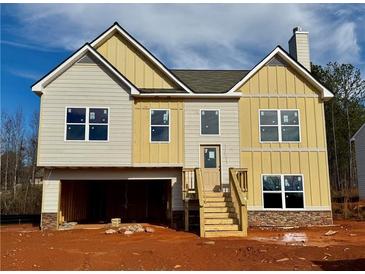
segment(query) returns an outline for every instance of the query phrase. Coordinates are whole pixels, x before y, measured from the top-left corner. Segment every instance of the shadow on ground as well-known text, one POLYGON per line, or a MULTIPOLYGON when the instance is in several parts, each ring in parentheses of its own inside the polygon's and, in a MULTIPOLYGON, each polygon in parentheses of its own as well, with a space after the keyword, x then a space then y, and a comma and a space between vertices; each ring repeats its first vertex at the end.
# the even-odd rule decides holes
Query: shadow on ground
POLYGON ((361 258, 359 259, 340 260, 322 261, 313 261, 313 263, 319 266, 322 270, 339 271, 356 271, 365 270, 365 258, 361 258))

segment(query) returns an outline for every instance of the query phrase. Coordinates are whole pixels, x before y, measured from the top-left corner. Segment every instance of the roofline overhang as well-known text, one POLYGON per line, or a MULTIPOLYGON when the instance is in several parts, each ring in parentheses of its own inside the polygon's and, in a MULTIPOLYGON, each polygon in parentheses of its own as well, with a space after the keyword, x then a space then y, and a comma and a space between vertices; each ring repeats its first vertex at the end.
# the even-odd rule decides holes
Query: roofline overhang
POLYGON ((168 93, 155 93, 147 94, 142 93, 134 95, 134 97, 144 97, 148 98, 155 97, 165 97, 184 98, 233 98, 237 99, 241 97, 241 93, 236 92, 232 94, 224 93, 217 94, 199 93, 190 94, 186 93, 174 93, 176 94, 168 93))

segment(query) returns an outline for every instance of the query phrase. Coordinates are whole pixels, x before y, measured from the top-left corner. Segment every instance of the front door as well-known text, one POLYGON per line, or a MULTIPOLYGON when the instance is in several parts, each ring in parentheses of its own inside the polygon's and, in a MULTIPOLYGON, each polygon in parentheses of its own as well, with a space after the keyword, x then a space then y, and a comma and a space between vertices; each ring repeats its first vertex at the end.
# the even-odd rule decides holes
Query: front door
POLYGON ((213 191, 217 192, 221 191, 221 176, 220 171, 221 173, 220 152, 220 145, 201 145, 200 150, 200 165, 202 172, 203 182, 205 191, 213 191))

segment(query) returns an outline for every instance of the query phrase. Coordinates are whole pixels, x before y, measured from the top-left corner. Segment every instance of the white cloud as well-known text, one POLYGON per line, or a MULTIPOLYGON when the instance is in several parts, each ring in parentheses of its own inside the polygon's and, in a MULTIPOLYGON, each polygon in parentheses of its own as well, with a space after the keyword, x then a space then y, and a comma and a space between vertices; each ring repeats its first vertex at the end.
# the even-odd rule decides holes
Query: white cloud
MULTIPOLYGON (((311 52, 313 62, 323 64, 329 61, 335 61, 361 63, 361 50, 357 36, 356 22, 352 20, 354 11, 345 5, 338 7, 334 5, 286 4, 170 4, 104 4, 100 5, 90 4, 66 4, 60 5, 50 4, 40 5, 18 5, 14 13, 19 22, 18 35, 32 43, 44 47, 69 49, 73 50, 79 47, 84 43, 93 39, 116 20, 129 32, 161 59, 171 67, 218 68, 250 68, 260 60, 279 43, 287 49, 287 42, 291 35, 292 27, 299 25, 310 32, 311 52)), ((363 14, 360 19, 364 21, 363 14)))
POLYGON ((20 69, 16 69, 10 68, 12 69, 7 69, 8 72, 16 76, 27 79, 34 80, 38 80, 41 74, 33 71, 24 70, 20 69))

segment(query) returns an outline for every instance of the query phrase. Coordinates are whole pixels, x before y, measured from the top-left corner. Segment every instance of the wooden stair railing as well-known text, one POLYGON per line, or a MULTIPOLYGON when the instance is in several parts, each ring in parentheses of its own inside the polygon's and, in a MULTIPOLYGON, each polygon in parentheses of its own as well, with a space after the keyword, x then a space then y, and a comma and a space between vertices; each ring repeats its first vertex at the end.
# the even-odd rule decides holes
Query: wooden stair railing
POLYGON ((242 231, 243 237, 247 235, 248 220, 247 209, 247 195, 248 189, 247 172, 247 168, 229 168, 230 181, 229 179, 232 201, 236 210, 239 223, 240 227, 240 231, 242 231))
POLYGON ((202 173, 200 168, 196 168, 195 170, 196 184, 196 190, 198 198, 199 203, 200 231, 200 237, 205 237, 205 227, 204 208, 204 189, 203 184, 202 173))
POLYGON ((185 231, 189 231, 189 200, 198 200, 199 204, 200 234, 201 237, 204 237, 204 189, 203 185, 201 169, 199 168, 183 168, 182 185, 182 196, 184 203, 185 231))

